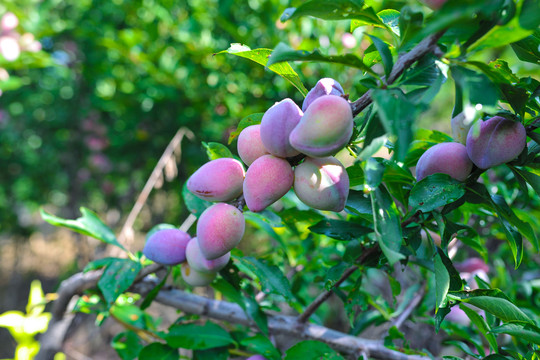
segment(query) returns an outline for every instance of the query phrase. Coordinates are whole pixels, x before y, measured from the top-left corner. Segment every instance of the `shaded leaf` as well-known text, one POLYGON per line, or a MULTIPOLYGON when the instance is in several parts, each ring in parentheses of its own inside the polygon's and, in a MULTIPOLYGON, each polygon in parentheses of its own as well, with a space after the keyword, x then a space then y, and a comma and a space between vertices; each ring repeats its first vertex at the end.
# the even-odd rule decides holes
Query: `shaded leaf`
POLYGON ((507 323, 491 329, 491 333, 503 333, 511 335, 519 339, 522 339, 535 344, 540 345, 540 328, 537 327, 531 324, 515 323, 507 323))
POLYGON ((235 130, 235 131, 231 132, 228 139, 228 144, 230 144, 238 137, 242 130, 249 126, 253 125, 260 124, 261 121, 264 114, 265 113, 255 113, 245 117, 240 121, 235 130))
POLYGON ((300 360, 298 359, 307 360, 343 360, 343 358, 334 350, 324 343, 313 340, 307 340, 298 343, 286 351, 286 355, 284 360, 300 360))
POLYGON ((140 263, 129 259, 124 259, 118 258, 108 264, 105 269, 100 279, 97 284, 109 306, 115 302, 119 295, 126 291, 131 286, 142 267, 140 263))
POLYGON ((288 300, 292 300, 293 296, 290 287, 289 281, 278 267, 274 265, 268 265, 265 261, 256 259, 252 257, 244 257, 239 259, 240 264, 241 264, 250 270, 257 277, 260 282, 262 291, 266 293, 271 293, 284 296, 288 300))
POLYGON ((173 348, 165 344, 159 343, 156 342, 148 345, 140 351, 138 359, 141 360, 178 360, 179 356, 178 353, 178 349, 173 348))
POLYGON ((172 347, 199 350, 225 346, 235 343, 227 331, 215 324, 207 321, 204 325, 190 324, 174 324, 169 328, 169 332, 164 337, 168 345, 172 347))
POLYGON ((348 241, 359 238, 372 232, 373 232, 373 229, 367 227, 353 222, 348 221, 328 219, 324 219, 316 224, 309 227, 309 230, 315 233, 325 235, 334 238, 334 239, 348 241))
POLYGON ((388 76, 392 70, 393 66, 393 58, 388 44, 376 37, 368 34, 377 50, 381 56, 382 61, 386 76, 388 76))
POLYGON ((415 184, 411 191, 409 199, 409 205, 412 207, 411 214, 419 210, 425 213, 458 200, 460 198, 465 194, 465 187, 464 183, 458 181, 445 174, 438 173, 436 174, 430 175, 415 184))

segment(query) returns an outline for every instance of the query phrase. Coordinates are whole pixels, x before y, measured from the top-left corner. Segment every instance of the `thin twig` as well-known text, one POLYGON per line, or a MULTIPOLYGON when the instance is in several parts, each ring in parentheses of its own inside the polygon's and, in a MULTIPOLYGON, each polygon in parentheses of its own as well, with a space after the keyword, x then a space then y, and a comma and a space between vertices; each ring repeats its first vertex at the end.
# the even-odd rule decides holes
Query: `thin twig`
POLYGON ((396 327, 399 331, 400 328, 413 311, 420 303, 425 293, 425 286, 421 286, 419 292, 415 295, 411 301, 399 316, 394 320, 392 325, 396 327))
POLYGON ((184 136, 193 139, 195 135, 188 129, 182 126, 176 133, 166 148, 153 170, 137 199, 126 220, 122 228, 118 237, 118 241, 128 249, 133 240, 132 234, 133 230, 132 228, 136 219, 143 207, 161 175, 164 168, 174 154, 174 152, 177 148, 181 151, 180 145, 184 136))
MULTIPOLYGON (((412 49, 408 52, 399 57, 385 83, 389 85, 399 78, 404 71, 417 61, 427 54, 435 52, 439 57, 440 53, 436 51, 437 47, 437 42, 444 33, 445 29, 429 36, 424 39, 412 49)), ((372 102, 371 94, 372 90, 369 90, 357 100, 351 103, 352 113, 353 111, 353 117, 357 115, 372 102)))
MULTIPOLYGON (((303 313, 298 316, 297 320, 300 324, 306 322, 317 309, 333 294, 333 290, 338 287, 355 272, 359 267, 355 265, 348 268, 336 282, 331 289, 326 291, 322 293, 305 309, 303 313)), ((357 262, 361 265, 365 263, 370 257, 380 250, 378 243, 376 245, 364 252, 359 258, 357 262)))

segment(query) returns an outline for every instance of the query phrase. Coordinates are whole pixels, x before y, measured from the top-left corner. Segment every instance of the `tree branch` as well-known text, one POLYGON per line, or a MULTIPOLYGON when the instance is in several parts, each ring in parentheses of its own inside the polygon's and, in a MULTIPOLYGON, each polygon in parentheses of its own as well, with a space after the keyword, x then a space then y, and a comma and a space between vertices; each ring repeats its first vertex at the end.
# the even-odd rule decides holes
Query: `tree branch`
MULTIPOLYGON (((398 79, 401 74, 415 62, 430 52, 434 52, 439 56, 440 54, 437 50, 437 42, 446 30, 442 30, 442 31, 432 34, 424 39, 412 49, 408 52, 399 57, 386 81, 387 86, 391 84, 398 79)), ((352 112, 354 117, 360 113, 365 108, 372 103, 371 90, 369 90, 357 100, 351 103, 352 112)))
MULTIPOLYGON (((313 324, 299 325, 296 317, 274 314, 267 314, 269 330, 274 333, 289 335, 299 339, 307 339, 321 341, 338 351, 347 354, 355 354, 359 352, 365 352, 369 356, 377 359, 396 360, 428 360, 428 357, 416 355, 408 355, 386 348, 382 341, 360 338, 343 333, 321 326, 313 324)), ((239 305, 224 301, 213 300, 176 289, 162 289, 154 300, 160 303, 172 307, 186 313, 195 314, 214 319, 256 328, 255 324, 245 313, 239 305)), ((147 279, 135 285, 132 290, 142 293, 148 292, 156 285, 156 281, 147 279)))

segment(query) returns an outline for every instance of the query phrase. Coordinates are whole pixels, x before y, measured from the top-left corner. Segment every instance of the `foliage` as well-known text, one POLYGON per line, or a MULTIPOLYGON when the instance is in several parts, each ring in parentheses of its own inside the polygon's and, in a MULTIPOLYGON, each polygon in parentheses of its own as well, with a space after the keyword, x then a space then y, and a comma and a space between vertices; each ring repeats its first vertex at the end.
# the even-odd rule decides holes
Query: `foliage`
MULTIPOLYGON (((73 89, 62 116, 48 116, 42 140, 49 130, 60 148, 85 131, 78 122, 67 122, 69 114, 81 113, 91 117, 91 110, 112 122, 110 141, 128 166, 105 176, 121 189, 126 173, 147 168, 142 164, 135 165, 141 151, 149 154, 162 147, 182 116, 202 138, 225 133, 225 118, 243 119, 232 133, 221 138, 233 142, 242 128, 257 123, 278 94, 298 100, 318 77, 310 64, 324 62, 322 69, 342 69, 351 101, 366 95, 373 101, 355 115, 355 130, 346 150, 338 155, 346 163, 352 186, 345 212, 335 213, 307 208, 290 191, 276 206, 259 213, 244 212, 252 234, 263 241, 234 251, 231 261, 213 284, 214 293, 240 305, 258 329, 227 323, 219 325, 197 316, 181 316, 165 330, 145 310, 166 280, 137 307, 138 295, 127 292, 150 261, 128 251, 127 258, 97 259, 86 270, 104 268, 97 290, 79 300, 77 310, 116 318, 128 331, 117 335, 111 344, 122 358, 178 358, 179 348, 193 350, 194 359, 226 359, 230 355, 262 354, 269 359, 339 359, 345 356, 326 344, 307 339, 282 352, 269 335, 268 310, 303 313, 321 292, 332 291, 343 303, 341 331, 357 337, 374 327, 384 327, 384 347, 402 352, 430 356, 441 356, 436 347, 411 345, 415 337, 396 324, 402 316, 429 325, 430 337, 446 340, 443 355, 453 350, 477 359, 537 359, 540 343, 539 226, 539 158, 540 81, 532 76, 538 68, 539 23, 534 0, 452 0, 433 11, 417 3, 310 0, 284 10, 281 20, 301 35, 319 23, 345 22, 359 44, 351 53, 345 45, 314 50, 317 41, 287 41, 277 35, 264 38, 269 43, 259 43, 256 35, 242 35, 241 25, 254 34, 270 29, 276 18, 268 18, 278 3, 256 3, 261 20, 241 21, 244 11, 230 1, 219 2, 220 20, 212 25, 229 33, 228 39, 214 39, 203 31, 197 40, 205 46, 190 46, 199 18, 211 21, 201 12, 218 11, 201 1, 189 1, 189 12, 174 4, 106 2, 72 2, 53 11, 73 14, 60 32, 60 42, 85 33, 74 52, 88 56, 81 79, 72 79, 68 69, 59 65, 47 70, 65 72, 65 85, 73 89), (475 168, 464 183, 437 173, 417 182, 410 170, 429 147, 452 138, 434 129, 421 129, 419 118, 441 105, 439 95, 449 84, 454 87, 453 112, 445 106, 447 122, 461 112, 472 121, 498 115, 524 124, 529 141, 521 154, 511 162, 486 170, 475 168), (402 73, 399 67, 421 42, 432 37, 438 44, 436 50, 407 63, 402 73), (271 87, 255 75, 283 77, 271 87), (467 269, 470 260, 480 261, 487 270, 467 269), (140 14, 149 26, 141 29, 132 25, 140 14), (184 45, 187 55, 168 45, 168 40, 184 45), (144 147, 132 140, 138 135, 149 138, 144 147), (188 73, 208 74, 206 84, 188 73), (216 54, 211 66, 205 61, 208 54, 216 54), (164 40, 154 32, 168 33, 171 38, 164 40), (253 102, 248 92, 263 99, 253 102), (89 6, 97 16, 87 17, 89 6), (146 115, 141 123, 139 106, 146 115), (103 17, 107 26, 97 26, 103 17), (239 39, 251 47, 236 44, 239 39)), ((80 219, 67 220, 42 212, 43 218, 53 225, 64 226, 121 248, 115 233, 92 212, 84 208, 80 219)), ((212 141, 197 149, 211 159, 234 156, 231 149, 212 141)), ((183 189, 183 205, 197 216, 209 205, 183 189)), ((335 309, 316 305, 312 321, 324 325, 337 317, 335 309)), ((72 165, 61 182, 72 187, 80 164, 72 165)), ((170 272, 176 284, 185 289, 177 267, 170 272)), ((43 73, 28 71, 31 85, 43 73)), ((11 102, 21 94, 14 90, 4 95, 11 102)), ((23 96, 20 105, 31 108, 31 98, 23 96)), ((37 11, 54 10, 45 2, 37 11)))

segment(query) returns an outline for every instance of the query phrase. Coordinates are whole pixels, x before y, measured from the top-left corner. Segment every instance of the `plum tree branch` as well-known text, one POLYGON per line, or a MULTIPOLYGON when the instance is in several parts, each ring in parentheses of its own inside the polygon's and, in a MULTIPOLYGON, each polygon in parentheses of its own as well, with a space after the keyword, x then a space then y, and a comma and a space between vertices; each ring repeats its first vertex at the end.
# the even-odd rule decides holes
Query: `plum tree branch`
MULTIPOLYGON (((375 359, 400 360, 428 360, 428 357, 416 355, 408 355, 386 348, 382 341, 360 338, 343 333, 321 326, 313 324, 299 325, 296 317, 277 314, 267 314, 269 330, 274 333, 289 335, 299 339, 308 339, 324 342, 334 349, 346 354, 355 354, 359 352, 364 352, 375 359)), ((239 305, 224 301, 213 300, 176 289, 162 289, 155 298, 156 301, 187 313, 199 315, 214 319, 256 328, 255 324, 245 313, 239 305)), ((156 280, 147 279, 135 285, 132 290, 142 293, 149 292, 156 284, 156 280)))
MULTIPOLYGON (((415 62, 424 56, 429 53, 435 53, 439 56, 442 55, 438 51, 437 43, 445 31, 444 29, 425 38, 412 49, 408 52, 399 57, 392 70, 385 82, 388 86, 398 79, 401 74, 415 62)), ((351 103, 352 112, 354 117, 360 113, 365 108, 372 103, 371 90, 368 90, 365 94, 355 101, 351 103)))

